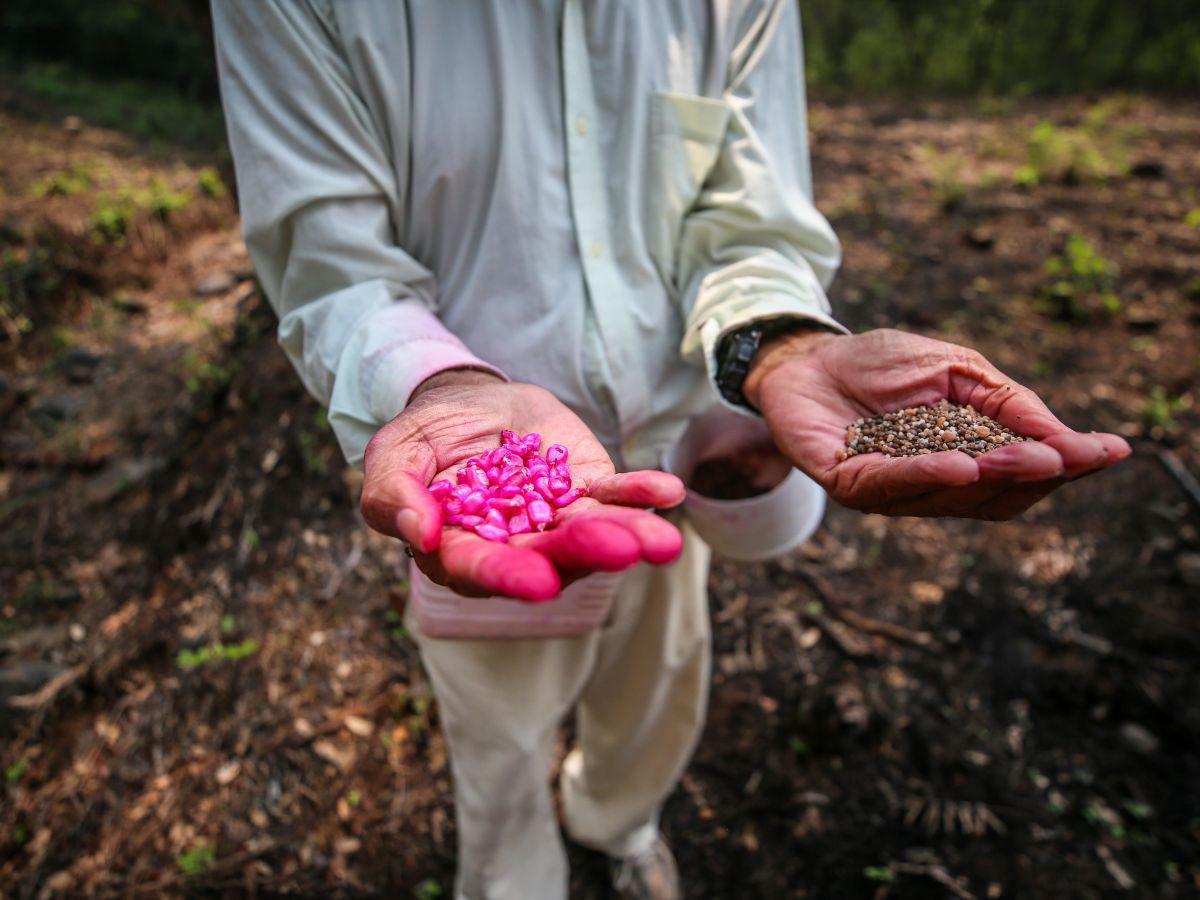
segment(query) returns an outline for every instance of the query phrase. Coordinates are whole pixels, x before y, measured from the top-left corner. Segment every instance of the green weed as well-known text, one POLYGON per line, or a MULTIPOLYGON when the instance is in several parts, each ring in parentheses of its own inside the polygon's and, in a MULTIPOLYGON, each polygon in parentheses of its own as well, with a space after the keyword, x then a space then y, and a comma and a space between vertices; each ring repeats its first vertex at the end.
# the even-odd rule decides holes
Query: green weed
POLYGON ((227 196, 228 190, 216 170, 211 167, 203 167, 197 174, 197 185, 202 194, 213 199, 221 199, 227 196))
POLYGON ((187 353, 182 360, 185 377, 185 387, 190 394, 197 395, 203 393, 212 394, 229 385, 237 373, 239 367, 236 361, 225 363, 213 360, 204 360, 192 353, 187 353))
POLYGON ((437 900, 443 896, 444 892, 440 884, 436 881, 432 879, 426 879, 418 884, 413 892, 414 900, 437 900))
POLYGON ((178 668, 188 671, 213 662, 235 662, 245 658, 257 652, 260 644, 254 639, 248 639, 237 644, 225 645, 219 642, 202 648, 181 650, 176 658, 176 664, 178 668))
POLYGON ((135 194, 135 203, 162 219, 165 220, 174 212, 184 208, 191 202, 192 196, 187 190, 179 191, 174 190, 160 177, 155 177, 151 182, 148 188, 135 194))
POLYGON ((23 757, 5 768, 5 780, 9 783, 16 783, 21 779, 28 767, 28 760, 23 757))
POLYGON ((895 873, 893 869, 887 866, 869 866, 864 868, 863 873, 864 877, 871 881, 882 883, 891 883, 895 881, 895 873))
POLYGON ((1073 234, 1068 239, 1063 251, 1047 260, 1044 269, 1049 281, 1041 288, 1042 309, 1055 317, 1068 322, 1086 321, 1089 317, 1093 306, 1098 306, 1111 314, 1120 311, 1120 300, 1112 291, 1119 271, 1118 267, 1104 256, 1094 245, 1081 235, 1073 234))
POLYGON ((125 193, 106 193, 97 198, 96 205, 89 220, 92 232, 100 240, 115 244, 124 238, 133 220, 135 209, 131 199, 125 193))
POLYGON ((1142 406, 1141 415, 1143 423, 1147 429, 1173 433, 1179 426, 1174 416, 1191 407, 1191 398, 1187 394, 1170 397, 1162 386, 1154 385, 1142 406))
POLYGON ((85 167, 77 165, 49 175, 34 184, 32 192, 35 197, 58 196, 71 196, 85 191, 93 186, 93 179, 85 167))
POLYGON ((215 849, 211 844, 200 842, 176 857, 176 863, 180 873, 186 877, 195 877, 203 874, 211 868, 215 860, 215 849))
POLYGON ((1056 182, 1074 184, 1097 181, 1126 175, 1129 168, 1125 138, 1121 131, 1085 128, 1059 127, 1048 121, 1042 121, 1032 130, 1027 138, 1025 162, 1014 172, 1014 184, 1020 187, 1029 188, 1042 183, 1056 182))

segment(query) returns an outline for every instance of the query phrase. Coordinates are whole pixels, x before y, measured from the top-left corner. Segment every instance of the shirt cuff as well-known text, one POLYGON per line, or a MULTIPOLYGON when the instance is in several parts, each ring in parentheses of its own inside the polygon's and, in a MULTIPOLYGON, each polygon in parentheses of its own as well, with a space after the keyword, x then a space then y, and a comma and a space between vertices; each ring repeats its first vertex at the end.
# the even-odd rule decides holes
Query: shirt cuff
POLYGON ((757 417, 758 413, 751 408, 728 402, 717 387, 717 351, 723 338, 730 333, 750 326, 758 322, 782 319, 793 319, 800 323, 810 323, 840 334, 851 334, 849 330, 823 309, 803 299, 787 293, 756 292, 735 295, 713 308, 710 315, 700 324, 696 335, 710 384, 720 404, 730 410, 746 416, 757 417))
POLYGON ((467 368, 488 372, 506 380, 507 376, 494 366, 478 358, 423 305, 414 300, 396 304, 381 315, 384 321, 377 323, 393 336, 367 356, 360 377, 373 419, 382 425, 400 413, 407 405, 417 387, 433 375, 450 369, 467 368))
POLYGON ((347 358, 339 368, 330 410, 330 420, 348 461, 355 465, 360 464, 367 444, 375 431, 403 411, 417 387, 433 375, 450 369, 467 368, 488 372, 507 381, 507 376, 494 366, 478 358, 420 301, 404 300, 392 303, 371 315, 357 330, 356 339, 347 348, 347 358))

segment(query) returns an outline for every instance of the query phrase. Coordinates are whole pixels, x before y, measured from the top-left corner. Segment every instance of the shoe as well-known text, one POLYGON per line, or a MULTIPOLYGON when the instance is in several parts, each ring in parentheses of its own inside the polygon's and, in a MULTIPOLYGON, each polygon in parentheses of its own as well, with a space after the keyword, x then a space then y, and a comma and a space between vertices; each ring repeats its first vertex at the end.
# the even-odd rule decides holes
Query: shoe
POLYGON ((645 850, 629 856, 610 861, 613 888, 622 899, 629 900, 681 900, 682 896, 677 866, 670 850, 660 835, 652 845, 645 850))

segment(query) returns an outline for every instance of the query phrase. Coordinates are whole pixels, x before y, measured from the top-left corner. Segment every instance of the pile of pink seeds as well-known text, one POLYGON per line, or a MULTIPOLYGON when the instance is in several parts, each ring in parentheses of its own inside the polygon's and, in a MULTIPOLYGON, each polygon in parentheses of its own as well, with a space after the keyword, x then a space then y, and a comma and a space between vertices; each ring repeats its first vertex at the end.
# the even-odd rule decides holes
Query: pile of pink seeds
POLYGON ((487 540, 505 542, 513 535, 544 530, 553 522, 557 510, 567 506, 585 494, 584 488, 572 487, 567 448, 558 444, 550 445, 544 456, 540 455, 541 436, 535 433, 523 436, 505 429, 501 435, 501 446, 477 457, 472 457, 457 474, 457 485, 443 479, 430 484, 429 491, 441 502, 445 524, 469 529, 487 540))

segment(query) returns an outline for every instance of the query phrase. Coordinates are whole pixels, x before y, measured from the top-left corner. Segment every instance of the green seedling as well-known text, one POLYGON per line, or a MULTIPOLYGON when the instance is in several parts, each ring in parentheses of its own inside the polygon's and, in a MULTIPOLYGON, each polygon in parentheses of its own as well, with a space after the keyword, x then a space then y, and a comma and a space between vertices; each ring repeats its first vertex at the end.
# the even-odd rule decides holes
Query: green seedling
POLYGON ((200 842, 176 857, 176 863, 180 873, 186 877, 195 877, 203 874, 211 868, 215 860, 215 849, 211 844, 200 842))
POLYGON ((178 668, 188 671, 213 662, 235 662, 245 658, 257 652, 260 644, 254 639, 248 639, 237 644, 227 645, 218 642, 203 648, 181 650, 177 656, 176 661, 178 668))

